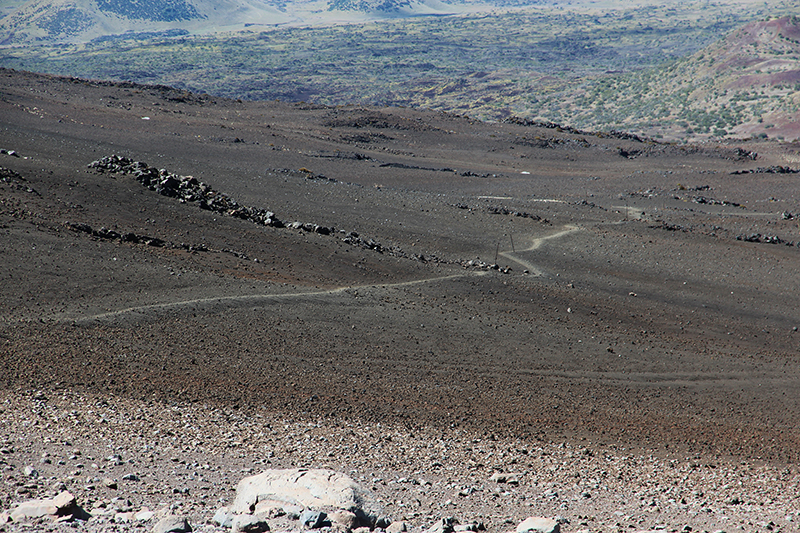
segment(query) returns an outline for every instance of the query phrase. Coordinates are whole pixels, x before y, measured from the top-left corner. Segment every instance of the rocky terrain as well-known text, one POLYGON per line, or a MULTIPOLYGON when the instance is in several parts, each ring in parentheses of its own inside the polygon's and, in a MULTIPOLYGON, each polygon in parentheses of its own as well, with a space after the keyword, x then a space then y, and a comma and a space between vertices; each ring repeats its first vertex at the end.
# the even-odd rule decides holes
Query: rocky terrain
MULTIPOLYGON (((224 100, 161 87, 86 81, 3 70, 0 74, 0 360, 1 518, 5 530, 150 530, 170 515, 198 530, 226 530, 212 518, 233 502, 239 480, 272 468, 326 468, 347 475, 366 489, 383 511, 379 528, 510 531, 528 517, 546 517, 564 531, 794 531, 800 518, 797 460, 799 455, 798 294, 800 146, 767 141, 673 146, 626 134, 602 134, 525 121, 489 124, 438 112, 224 100), (59 497, 36 504, 63 517, 18 519, 26 501, 59 497)), ((292 509, 264 514, 272 530, 359 528, 359 524, 301 522, 292 509)))

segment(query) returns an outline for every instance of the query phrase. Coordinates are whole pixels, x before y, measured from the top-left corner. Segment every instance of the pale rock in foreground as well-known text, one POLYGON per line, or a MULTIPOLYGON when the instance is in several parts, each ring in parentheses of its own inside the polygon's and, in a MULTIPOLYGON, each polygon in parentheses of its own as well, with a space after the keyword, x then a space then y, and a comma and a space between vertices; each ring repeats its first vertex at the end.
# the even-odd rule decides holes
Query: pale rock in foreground
POLYGON ((393 522, 386 528, 386 533, 405 533, 408 529, 408 525, 403 521, 399 521, 393 522))
POLYGON ((82 518, 86 517, 85 511, 77 506, 75 497, 67 491, 63 491, 52 499, 46 499, 30 500, 22 503, 8 513, 9 519, 14 522, 28 521, 49 516, 53 518, 64 519, 69 517, 76 518, 82 518))
POLYGON ((167 516, 155 524, 152 530, 152 533, 188 533, 192 531, 192 529, 186 518, 179 516, 167 516))
POLYGON ((334 511, 344 510, 353 513, 362 525, 373 525, 380 515, 380 510, 372 500, 368 492, 346 475, 328 469, 272 469, 240 481, 237 487, 235 499, 229 510, 231 515, 252 514, 257 508, 278 507, 286 508, 299 507, 306 509, 334 511))
POLYGON ((560 525, 557 520, 540 517, 529 517, 519 524, 516 529, 516 533, 560 533, 560 525))
POLYGON ((232 533, 264 533, 270 530, 268 523, 263 519, 257 516, 251 515, 238 515, 233 520, 231 530, 232 533))

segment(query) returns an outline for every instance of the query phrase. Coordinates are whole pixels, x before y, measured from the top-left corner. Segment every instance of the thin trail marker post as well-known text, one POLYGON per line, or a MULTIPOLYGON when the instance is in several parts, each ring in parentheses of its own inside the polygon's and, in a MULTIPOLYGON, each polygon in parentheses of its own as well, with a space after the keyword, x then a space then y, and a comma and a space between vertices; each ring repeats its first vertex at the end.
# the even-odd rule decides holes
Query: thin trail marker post
POLYGON ((512 249, 512 253, 516 251, 515 250, 513 239, 513 234, 511 230, 510 229, 509 233, 512 249))
POLYGON ((497 264, 497 262, 499 251, 499 240, 496 247, 496 252, 494 262, 494 264, 497 264))

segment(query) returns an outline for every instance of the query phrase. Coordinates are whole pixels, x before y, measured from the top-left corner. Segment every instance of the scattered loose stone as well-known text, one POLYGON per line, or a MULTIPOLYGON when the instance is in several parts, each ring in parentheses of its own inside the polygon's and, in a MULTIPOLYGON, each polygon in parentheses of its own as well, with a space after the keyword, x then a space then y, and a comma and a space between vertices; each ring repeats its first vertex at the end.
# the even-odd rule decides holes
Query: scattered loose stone
POLYGON ((343 510, 338 510, 330 513, 328 517, 331 522, 341 525, 348 529, 353 529, 358 526, 358 518, 354 512, 343 510))
POLYGON ((237 515, 232 521, 232 533, 263 533, 270 530, 269 526, 266 520, 254 515, 237 515))
POLYGON ((233 516, 228 513, 228 507, 223 507, 218 509, 212 518, 211 523, 221 527, 232 527, 233 516))
POLYGON ((11 510, 9 514, 12 521, 16 522, 32 520, 49 516, 55 519, 86 519, 90 516, 77 505, 75 497, 70 493, 65 491, 58 494, 54 499, 46 499, 30 500, 22 503, 17 507, 11 510))
POLYGON ((151 520, 156 514, 152 511, 151 511, 145 507, 134 515, 134 519, 140 522, 145 522, 151 520))
POLYGON ((386 529, 386 533, 403 533, 408 531, 408 525, 403 521, 397 521, 391 523, 386 529))
POLYGON ((319 511, 314 511, 306 508, 300 515, 299 519, 302 527, 309 529, 315 529, 323 527, 327 517, 326 513, 319 511))
POLYGON ((498 483, 518 484, 520 475, 519 473, 506 473, 496 472, 490 477, 490 481, 498 483))
POLYGON ((424 532, 427 533, 453 533, 455 530, 455 526, 458 525, 458 521, 453 517, 446 517, 441 519, 435 524, 424 532))
POLYGON ((179 516, 167 516, 155 524, 152 530, 152 533, 188 533, 192 531, 192 529, 187 519, 179 516))

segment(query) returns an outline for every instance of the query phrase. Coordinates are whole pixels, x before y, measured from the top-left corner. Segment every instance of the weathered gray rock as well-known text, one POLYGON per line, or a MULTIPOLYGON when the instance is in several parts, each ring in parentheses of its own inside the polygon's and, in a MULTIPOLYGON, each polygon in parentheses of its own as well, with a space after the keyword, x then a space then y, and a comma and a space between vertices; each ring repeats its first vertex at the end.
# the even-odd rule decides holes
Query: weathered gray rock
POLYGON ((49 516, 56 518, 74 516, 82 519, 86 513, 77 506, 75 497, 70 493, 65 490, 52 499, 43 499, 31 500, 24 502, 9 512, 9 517, 15 522, 26 521, 49 516))
POLYGON ((490 481, 498 483, 519 484, 520 473, 506 473, 496 472, 490 476, 490 481))
POLYGON ((211 521, 212 524, 222 527, 232 527, 233 516, 229 512, 228 507, 223 507, 218 509, 212 518, 211 521))
POLYGON ((193 530, 185 517, 175 516, 167 516, 156 523, 152 529, 152 533, 188 533, 193 530))
POLYGON ((254 515, 238 515, 232 519, 232 533, 264 533, 270 530, 269 526, 266 520, 254 515))
POLYGON ((390 523, 386 529, 386 533, 404 533, 409 530, 406 522, 402 521, 397 521, 390 523))
POLYGON ((150 511, 146 506, 138 512, 134 514, 134 519, 141 522, 145 522, 151 520, 155 515, 154 511, 150 511))
POLYGON ((346 510, 355 514, 362 525, 373 525, 380 515, 380 509, 374 502, 367 491, 346 475, 328 469, 288 469, 284 470, 274 469, 241 480, 237 487, 236 496, 229 510, 234 514, 252 514, 260 502, 270 502, 269 505, 281 506, 285 509, 291 506, 299 506, 306 509, 335 511, 346 510))
POLYGON ((446 517, 439 520, 438 522, 428 529, 427 529, 425 533, 453 533, 458 522, 454 517, 446 517))
POLYGON ((519 524, 516 529, 516 533, 525 533, 529 532, 534 533, 560 533, 560 523, 556 520, 543 517, 529 517, 519 524))
POLYGON ((308 529, 315 529, 323 527, 327 518, 326 513, 309 509, 305 509, 300 515, 299 519, 302 527, 308 529))
POLYGON ((289 519, 298 519, 300 514, 304 509, 300 506, 286 505, 270 500, 265 500, 260 502, 254 507, 253 514, 270 518, 276 518, 282 516, 287 515, 289 519))
POLYGON ((338 524, 343 526, 348 529, 355 529, 358 525, 358 518, 353 512, 344 510, 338 510, 330 513, 328 517, 332 523, 338 524))
POLYGON ((27 521, 48 516, 55 516, 58 509, 52 500, 30 500, 21 503, 15 508, 10 511, 9 516, 15 522, 27 521))

